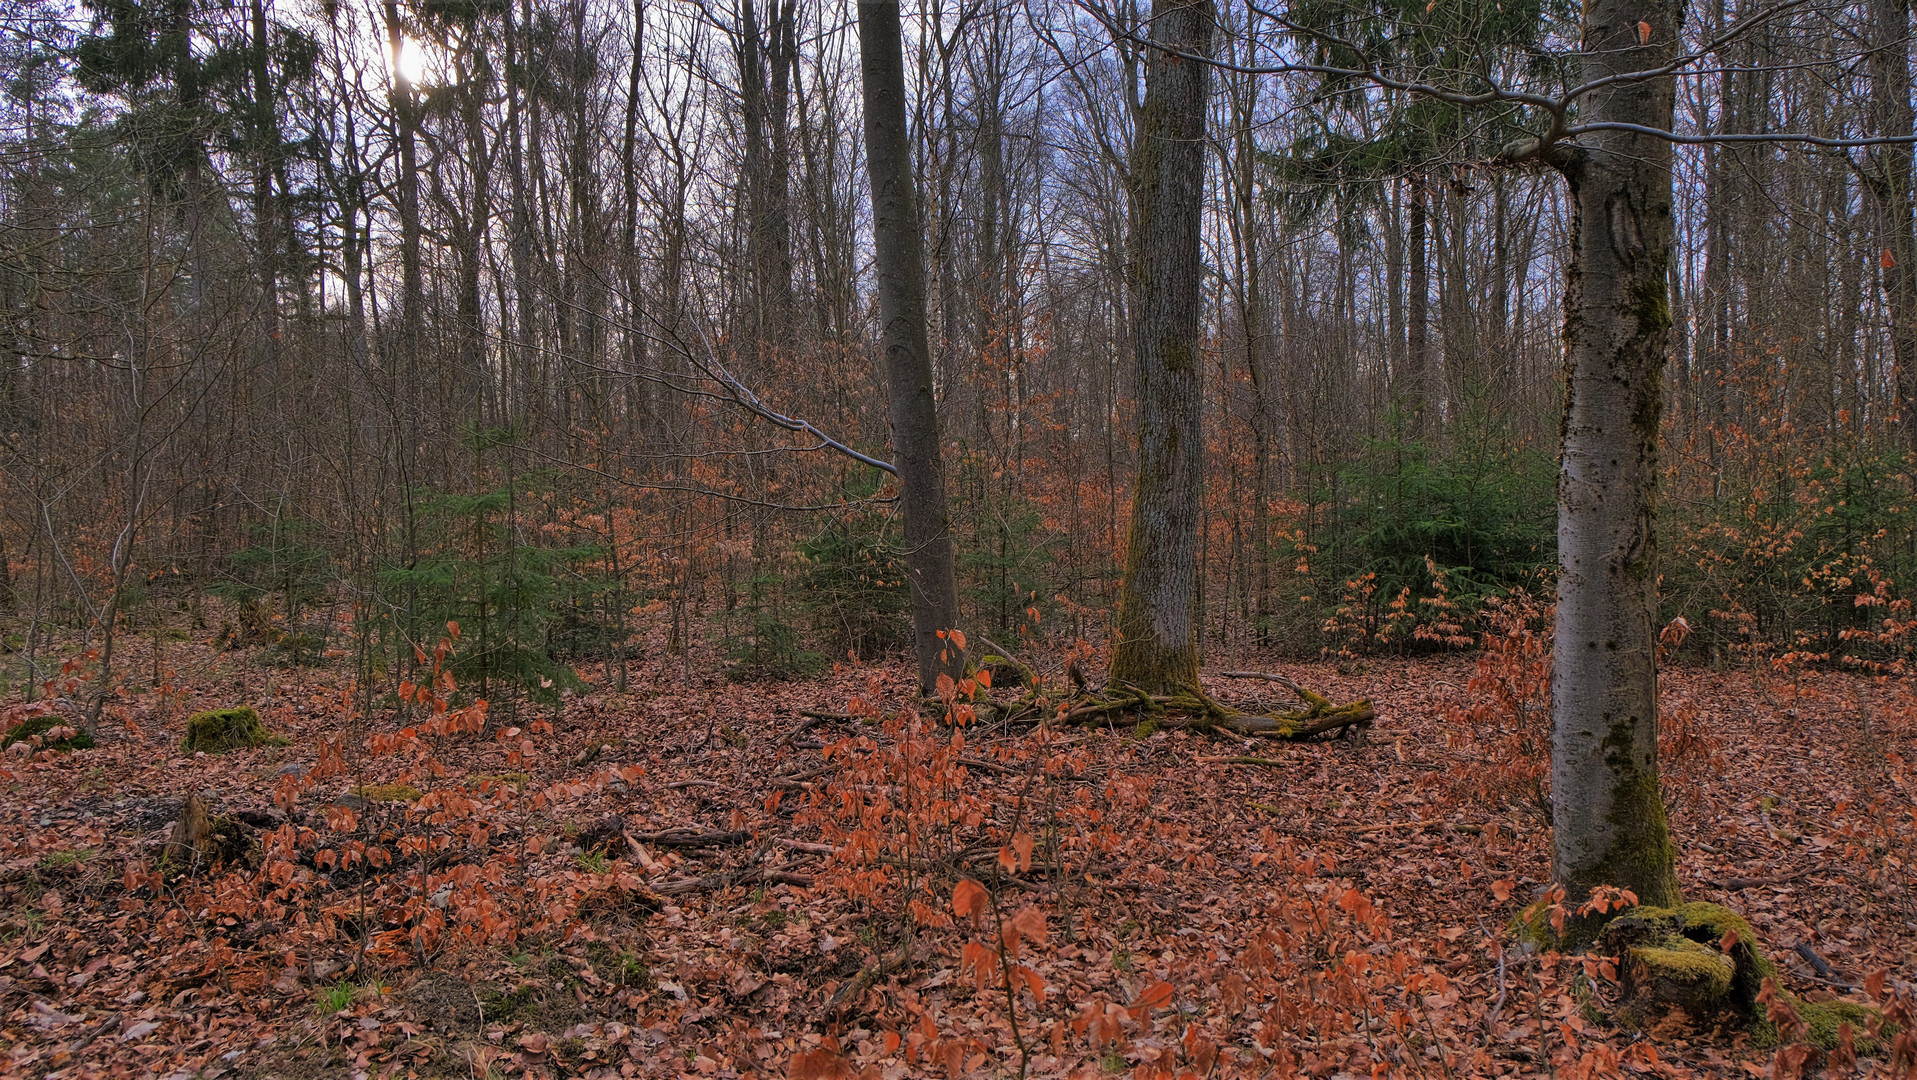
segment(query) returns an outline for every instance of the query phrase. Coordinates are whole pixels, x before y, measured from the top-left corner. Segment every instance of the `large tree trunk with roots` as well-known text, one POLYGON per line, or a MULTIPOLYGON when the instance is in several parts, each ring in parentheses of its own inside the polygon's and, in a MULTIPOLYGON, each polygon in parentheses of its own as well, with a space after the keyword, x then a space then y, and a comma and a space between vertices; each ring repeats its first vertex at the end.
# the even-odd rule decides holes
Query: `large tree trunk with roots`
MULTIPOLYGON (((1657 582, 1653 523, 1662 372, 1673 343, 1668 273, 1674 235, 1670 142, 1653 136, 1609 129, 1553 153, 1552 162, 1569 180, 1575 215, 1566 297, 1566 399, 1559 495, 1559 577, 1553 662, 1552 799, 1555 877, 1575 906, 1598 884, 1630 889, 1647 905, 1668 906, 1679 898, 1658 775, 1655 611, 1657 582)), ((1584 7, 1584 81, 1666 65, 1675 53, 1682 7, 1673 0, 1593 0, 1584 7)), ((1661 77, 1613 84, 1591 95, 1580 121, 1624 123, 1668 131, 1673 118, 1674 79, 1661 77)))
MULTIPOLYGON (((1146 94, 1131 155, 1132 221, 1130 263, 1134 347, 1138 370, 1138 463, 1111 673, 1112 685, 1129 685, 1151 694, 1198 686, 1198 603, 1196 554, 1201 505, 1203 452, 1199 320, 1202 305, 1200 232, 1209 65, 1156 50, 1148 62, 1146 94)), ((1216 17, 1212 0, 1154 0, 1150 39, 1180 54, 1209 56, 1216 17)))
POLYGON ((963 670, 963 655, 940 634, 957 628, 959 614, 955 569, 927 331, 922 246, 906 117, 900 14, 896 2, 861 2, 858 7, 864 103, 864 128, 872 199, 876 277, 880 302, 891 435, 901 494, 907 573, 912 601, 912 619, 921 689, 932 692, 941 674, 956 676, 963 670))

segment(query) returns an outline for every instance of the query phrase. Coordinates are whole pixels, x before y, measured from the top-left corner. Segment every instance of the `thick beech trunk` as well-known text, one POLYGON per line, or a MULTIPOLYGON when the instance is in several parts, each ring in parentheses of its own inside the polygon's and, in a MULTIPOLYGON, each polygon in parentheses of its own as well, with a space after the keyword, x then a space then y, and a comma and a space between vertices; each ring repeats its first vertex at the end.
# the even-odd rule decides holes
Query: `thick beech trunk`
MULTIPOLYGON (((1669 906, 1679 897, 1658 777, 1655 630, 1657 583, 1653 522, 1662 372, 1673 345, 1668 274, 1674 239, 1670 144, 1660 137, 1601 130, 1576 147, 1559 148, 1552 161, 1569 180, 1575 215, 1566 297, 1566 398, 1559 496, 1559 577, 1553 662, 1553 772, 1554 875, 1576 903, 1598 884, 1631 889, 1647 905, 1669 906)), ((1585 6, 1586 80, 1665 65, 1674 53, 1681 8, 1675 0, 1593 0, 1585 6)), ((1668 130, 1673 118, 1674 81, 1668 77, 1615 84, 1590 96, 1584 122, 1621 122, 1668 130)))
MULTIPOLYGON (((1201 304, 1200 229, 1209 66, 1153 50, 1148 60, 1146 94, 1132 151, 1133 214, 1130 261, 1134 351, 1138 375, 1138 462, 1110 681, 1155 693, 1197 686, 1199 601, 1196 560, 1201 508, 1203 452, 1199 327, 1201 304)), ((1216 11, 1210 0, 1154 0, 1150 39, 1178 52, 1210 56, 1216 11)))
POLYGON ((891 437, 899 479, 916 652, 922 690, 934 690, 939 674, 955 674, 962 669, 962 655, 938 635, 957 626, 959 615, 954 559, 927 329, 923 253, 906 116, 901 23, 898 3, 864 0, 858 5, 867 161, 872 198, 876 277, 880 302, 891 437))

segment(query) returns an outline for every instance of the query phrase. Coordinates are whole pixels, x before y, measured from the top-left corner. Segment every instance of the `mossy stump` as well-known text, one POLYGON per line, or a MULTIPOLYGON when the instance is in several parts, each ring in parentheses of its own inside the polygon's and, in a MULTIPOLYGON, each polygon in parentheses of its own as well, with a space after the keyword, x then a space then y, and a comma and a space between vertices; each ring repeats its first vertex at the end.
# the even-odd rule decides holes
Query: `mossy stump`
POLYGON ((285 745, 286 740, 269 732, 262 724, 255 709, 245 706, 197 712, 189 718, 183 747, 188 752, 222 753, 230 750, 270 745, 285 745))
POLYGON ((1769 979, 1805 1026, 1804 1040, 1826 1053, 1840 1044, 1840 1027, 1849 1025, 1855 1050, 1867 1054, 1880 1044, 1882 1014, 1869 1006, 1849 1001, 1811 1002, 1795 997, 1776 984, 1777 968, 1763 953, 1749 921, 1721 905, 1693 901, 1669 908, 1637 907, 1607 923, 1599 936, 1599 947, 1618 956, 1625 1005, 1620 1017, 1639 1024, 1677 1008, 1695 1023, 1730 1020, 1748 1027, 1758 1045, 1776 1043, 1778 1029, 1759 1003, 1764 984, 1769 979))
POLYGON ((67 751, 92 748, 96 744, 92 736, 81 730, 75 722, 56 713, 48 713, 27 719, 7 730, 0 740, 0 750, 19 742, 25 742, 39 749, 59 751, 67 751), (65 728, 75 732, 67 737, 49 741, 42 737, 55 728, 65 728))
POLYGON ((1618 955, 1625 994, 1634 1001, 1661 1006, 1677 1006, 1694 1016, 1703 1017, 1726 1009, 1747 1017, 1753 1015, 1763 980, 1774 975, 1774 968, 1756 947, 1755 933, 1746 920, 1720 905, 1694 902, 1671 908, 1639 907, 1608 922, 1600 934, 1601 947, 1618 955))

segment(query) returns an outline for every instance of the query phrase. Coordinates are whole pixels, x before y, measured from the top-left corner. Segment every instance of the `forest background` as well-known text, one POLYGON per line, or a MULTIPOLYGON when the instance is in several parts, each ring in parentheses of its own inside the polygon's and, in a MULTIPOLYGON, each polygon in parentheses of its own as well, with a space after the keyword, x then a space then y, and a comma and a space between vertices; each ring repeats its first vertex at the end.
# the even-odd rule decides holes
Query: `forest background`
MULTIPOLYGON (((460 664, 496 700, 572 679, 570 660, 626 661, 636 618, 667 619, 669 656, 711 637, 738 674, 789 675, 909 640, 890 479, 775 423, 796 419, 877 458, 886 455, 852 28, 838 9, 671 4, 203 5, 12 6, 9 17, 0 301, 6 319, 3 562, 27 694, 58 665, 45 652, 58 627, 80 627, 96 657, 89 683, 113 686, 114 639, 180 607, 290 657, 353 656, 367 694, 395 687, 450 617, 477 643, 460 664)), ((1297 53, 1300 39, 1256 8, 1226 12, 1207 158, 1203 351, 1206 523, 1198 542, 1206 637, 1306 654, 1445 649, 1471 640, 1480 600, 1550 573, 1567 202, 1548 174, 1486 167, 1520 115, 1251 69, 1297 53)), ((1003 638, 1098 639, 1116 595, 1135 430, 1125 277, 1126 159, 1141 90, 1136 11, 971 3, 911 13, 907 56, 935 368, 968 624, 1003 638)), ((1687 619, 1691 656, 1894 659, 1859 637, 1916 555, 1898 378, 1912 371, 1910 155, 1904 146, 1731 142, 1677 148, 1677 354, 1670 365, 1660 527, 1664 617, 1687 619)), ((1796 4, 1728 44, 1725 64, 1680 82, 1680 134, 1798 132, 1840 141, 1910 130, 1881 91, 1908 84, 1908 11, 1796 4), (1838 68, 1839 41, 1886 44, 1838 68)), ((1460 70, 1520 79, 1575 27, 1571 11, 1541 6, 1325 10, 1460 70)), ((1705 39, 1740 15, 1720 2, 1694 14, 1685 33, 1705 39)))
MULTIPOLYGON (((1893 1076, 1917 1067, 1917 1044, 1853 997, 1908 1021, 1910 661, 1917 331, 1910 10, 1899 2, 1708 4, 1685 21, 1676 74, 1673 354, 1663 376, 1657 661, 1669 671, 1649 805, 1669 807, 1687 889, 1784 897, 1814 874, 1817 901, 1749 904, 1795 988, 1743 986, 1740 1025, 1714 1042, 1641 1041, 1602 959, 1515 948, 1483 900, 1551 917, 1544 607, 1556 567, 1561 369, 1579 274, 1567 190, 1519 151, 1566 73, 1595 12, 1549 2, 1224 6, 1205 101, 1198 414, 1145 432, 1202 441, 1197 623, 1212 655, 1331 659, 1311 679, 1387 711, 1387 741, 1233 754, 1148 716, 1121 739, 928 727, 893 659, 913 641, 899 492, 882 459, 905 460, 878 340, 885 265, 868 194, 856 29, 842 6, 472 0, 5 4, 0 139, 0 582, 11 755, 4 798, 36 827, 7 842, 0 1027, 16 1065, 222 1068, 252 1051, 283 1067, 736 1072, 778 1057, 800 1077, 913 1066, 1180 1075, 1223 1068, 1635 1072, 1732 1074, 1772 1049, 1771 1076, 1875 1054, 1893 1076), (239 721, 241 753, 199 753, 202 721, 239 721), (1224 892, 1271 901, 1246 920, 1224 892)), ((906 11, 906 113, 964 630, 1069 682, 1109 644, 1141 450, 1142 278, 1150 85, 1196 59, 1151 52, 1139 6, 973 3, 906 11)), ((941 686, 953 719, 988 711, 994 676, 1039 679, 1011 661, 941 686)), ((1706 951, 1781 979, 1740 919, 1706 951)), ((1637 220, 1619 211, 1603 224, 1621 251, 1637 220)))

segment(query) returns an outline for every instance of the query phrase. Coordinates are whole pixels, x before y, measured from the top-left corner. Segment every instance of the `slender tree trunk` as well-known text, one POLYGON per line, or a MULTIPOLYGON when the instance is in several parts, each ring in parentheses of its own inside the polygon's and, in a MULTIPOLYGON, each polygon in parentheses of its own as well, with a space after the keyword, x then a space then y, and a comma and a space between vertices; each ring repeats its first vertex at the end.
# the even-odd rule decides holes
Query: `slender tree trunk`
POLYGON ((253 198, 256 230, 258 287, 260 291, 261 353, 271 367, 277 367, 279 356, 278 291, 280 240, 278 230, 280 214, 273 186, 279 152, 279 120, 270 55, 268 28, 263 0, 252 0, 249 11, 251 32, 250 53, 253 95, 254 176, 253 198))
POLYGON ((913 625, 921 689, 933 692, 941 675, 955 675, 963 669, 961 652, 940 639, 941 632, 958 628, 959 613, 953 546, 946 495, 926 317, 924 263, 906 113, 901 21, 897 2, 862 0, 858 7, 867 163, 872 195, 876 277, 880 302, 891 437, 901 490, 907 574, 911 586, 913 625))
MULTIPOLYGON (((1577 147, 1561 148, 1553 162, 1569 180, 1574 216, 1566 295, 1566 389, 1558 535, 1560 565, 1553 660, 1552 798, 1555 876, 1574 905, 1600 884, 1630 889, 1647 905, 1668 905, 1678 898, 1673 851, 1658 783, 1654 505, 1663 370, 1673 345, 1668 273, 1674 242, 1670 143, 1658 138, 1607 130, 1577 147)), ((1666 65, 1674 53, 1682 10, 1677 0, 1591 0, 1584 9, 1584 80, 1666 65)), ((1620 122, 1667 130, 1673 120, 1674 78, 1617 83, 1592 95, 1582 117, 1588 122, 1620 122)))
POLYGON ((396 185, 401 237, 401 337, 397 365, 401 370, 399 407, 403 414, 401 437, 403 458, 410 461, 417 449, 414 415, 419 399, 417 380, 420 367, 420 352, 424 346, 423 317, 424 300, 421 261, 421 229, 413 88, 401 64, 404 40, 397 0, 385 0, 383 9, 394 82, 391 97, 399 148, 398 172, 396 185))
MULTIPOLYGON (((1198 611, 1197 546, 1202 508, 1203 435, 1199 327, 1202 303, 1201 222, 1209 67, 1154 50, 1148 58, 1145 104, 1139 115, 1131 162, 1133 220, 1131 229, 1132 329, 1138 384, 1138 461, 1110 678, 1152 692, 1198 685, 1198 611)), ((1215 22, 1212 0, 1153 0, 1150 40, 1178 52, 1210 56, 1215 22)))
MULTIPOLYGON (((1879 260, 1889 307, 1891 353, 1895 369, 1897 425, 1907 450, 1917 451, 1917 206, 1913 206, 1913 149, 1910 142, 1873 147, 1865 175, 1877 206, 1883 242, 1879 260)), ((1870 0, 1872 47, 1870 54, 1872 127, 1881 136, 1909 135, 1917 128, 1917 117, 1913 116, 1909 42, 1911 30, 1909 0, 1870 0)))
POLYGON ((1409 182, 1408 228, 1407 341, 1406 351, 1408 376, 1415 389, 1406 398, 1408 428, 1411 438, 1423 438, 1431 426, 1437 404, 1431 394, 1434 378, 1429 346, 1429 318, 1428 195, 1426 178, 1418 173, 1409 182))

